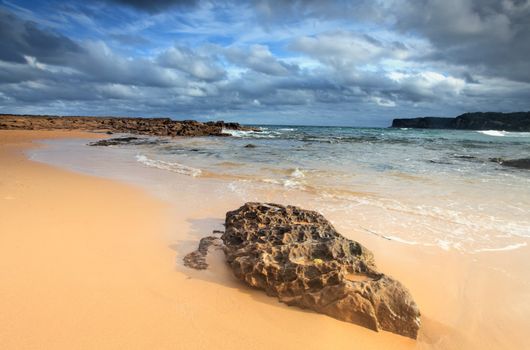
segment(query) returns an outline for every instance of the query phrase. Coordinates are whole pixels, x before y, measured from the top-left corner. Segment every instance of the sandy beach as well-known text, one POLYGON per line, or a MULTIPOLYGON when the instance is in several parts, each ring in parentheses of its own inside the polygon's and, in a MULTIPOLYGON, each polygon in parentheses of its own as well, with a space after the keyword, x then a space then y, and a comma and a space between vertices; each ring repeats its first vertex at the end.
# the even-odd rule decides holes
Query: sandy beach
MULTIPOLYGON (((213 251, 209 259, 211 266, 207 271, 190 270, 182 265, 182 255, 195 248, 199 237, 208 235, 214 222, 219 222, 230 206, 200 211, 200 202, 209 192, 189 193, 183 190, 181 204, 171 205, 139 188, 120 182, 75 173, 29 160, 24 152, 38 146, 36 140, 59 138, 101 138, 101 134, 49 131, 0 131, 0 311, 0 349, 266 349, 277 347, 293 349, 344 349, 352 347, 366 349, 512 349, 528 346, 525 331, 529 325, 528 282, 522 278, 529 274, 528 247, 509 252, 487 252, 471 255, 406 245, 357 232, 348 233, 350 238, 358 240, 373 251, 380 269, 402 281, 411 291, 422 312, 422 327, 417 341, 386 332, 376 332, 322 315, 286 306, 262 292, 248 288, 233 277, 225 265, 222 251, 213 251)), ((341 230, 340 222, 335 221, 337 229, 341 230)))

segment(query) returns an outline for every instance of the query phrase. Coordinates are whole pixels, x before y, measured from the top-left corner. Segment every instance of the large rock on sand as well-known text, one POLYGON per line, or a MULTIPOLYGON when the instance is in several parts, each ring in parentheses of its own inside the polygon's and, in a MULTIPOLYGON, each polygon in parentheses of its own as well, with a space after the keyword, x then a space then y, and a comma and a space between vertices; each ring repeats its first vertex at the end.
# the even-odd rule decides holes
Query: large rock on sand
POLYGON ((222 237, 227 260, 236 277, 244 281, 250 286, 262 289, 270 296, 275 296, 284 303, 314 310, 342 320, 361 325, 377 331, 385 330, 416 339, 420 325, 420 313, 408 290, 399 282, 377 270, 372 253, 357 242, 347 239, 338 233, 330 223, 319 213, 292 206, 258 203, 247 203, 238 209, 226 214, 226 229, 222 237))

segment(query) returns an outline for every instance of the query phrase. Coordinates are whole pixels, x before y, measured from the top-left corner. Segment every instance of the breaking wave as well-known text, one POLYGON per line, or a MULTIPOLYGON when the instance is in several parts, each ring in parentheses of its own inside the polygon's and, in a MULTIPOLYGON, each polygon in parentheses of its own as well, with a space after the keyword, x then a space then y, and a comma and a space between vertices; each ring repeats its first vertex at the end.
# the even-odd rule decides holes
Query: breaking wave
POLYGON ((501 137, 506 136, 507 132, 506 131, 492 130, 483 130, 479 131, 476 131, 479 133, 490 136, 494 136, 501 137))
POLYGON ((222 131, 223 133, 231 135, 232 137, 241 138, 276 138, 279 134, 278 132, 270 131, 265 130, 263 129, 259 131, 245 130, 239 130, 223 129, 222 131))
POLYGON ((147 157, 144 155, 138 154, 136 156, 136 160, 141 163, 149 167, 157 168, 159 169, 166 170, 185 175, 190 176, 196 177, 201 175, 201 170, 196 168, 191 167, 178 163, 152 159, 147 157))
POLYGON ((481 130, 476 132, 489 136, 502 137, 530 137, 530 132, 513 132, 494 130, 481 130))

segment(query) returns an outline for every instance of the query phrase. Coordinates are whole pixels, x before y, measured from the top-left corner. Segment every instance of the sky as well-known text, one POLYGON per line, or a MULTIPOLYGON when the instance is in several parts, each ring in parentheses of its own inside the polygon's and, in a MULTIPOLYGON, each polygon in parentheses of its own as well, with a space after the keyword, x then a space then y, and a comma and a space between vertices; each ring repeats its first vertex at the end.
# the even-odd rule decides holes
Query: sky
POLYGON ((222 120, 254 124, 388 126, 394 117, 452 116, 475 111, 530 111, 530 0, 447 0, 269 1, 133 0, 49 1, 0 0, 0 113, 166 117, 177 119, 222 120))

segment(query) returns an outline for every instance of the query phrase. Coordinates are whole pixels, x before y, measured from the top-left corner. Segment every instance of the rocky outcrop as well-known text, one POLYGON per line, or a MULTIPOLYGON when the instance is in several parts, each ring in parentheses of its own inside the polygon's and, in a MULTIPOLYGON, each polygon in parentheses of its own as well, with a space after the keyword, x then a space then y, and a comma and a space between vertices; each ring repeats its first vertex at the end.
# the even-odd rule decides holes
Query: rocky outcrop
POLYGON ((507 159, 497 158, 491 158, 490 161, 495 162, 501 165, 514 168, 530 170, 530 158, 517 159, 505 160, 507 159))
POLYGON ((480 112, 474 113, 466 113, 454 118, 427 117, 403 119, 394 119, 392 123, 392 127, 397 128, 413 128, 436 129, 482 130, 494 130, 517 131, 521 132, 530 131, 530 112, 503 113, 489 112, 484 113, 480 112))
POLYGON ((361 325, 374 330, 386 330, 416 339, 420 325, 420 313, 408 290, 398 281, 378 271, 372 253, 360 244, 343 237, 334 228, 321 214, 292 206, 258 203, 247 203, 238 209, 227 213, 225 223, 226 229, 222 237, 227 261, 236 277, 253 287, 263 289, 269 296, 275 296, 284 303, 314 310, 342 320, 361 325))
POLYGON ((192 120, 177 121, 167 118, 136 118, 114 117, 84 117, 70 116, 66 117, 46 116, 10 115, 0 115, 0 129, 15 130, 19 129, 26 130, 76 130, 110 132, 148 135, 157 136, 230 136, 224 133, 222 129, 251 130, 251 128, 244 127, 237 123, 226 123, 222 121, 204 123, 192 120))
POLYGON ((105 146, 126 145, 158 145, 162 143, 167 143, 169 140, 143 137, 132 137, 128 136, 126 137, 121 137, 104 139, 89 143, 88 146, 105 146))
POLYGON ((135 142, 136 142, 140 139, 137 137, 120 137, 118 138, 113 138, 105 139, 94 142, 89 143, 90 146, 109 146, 118 145, 129 144, 135 142))

